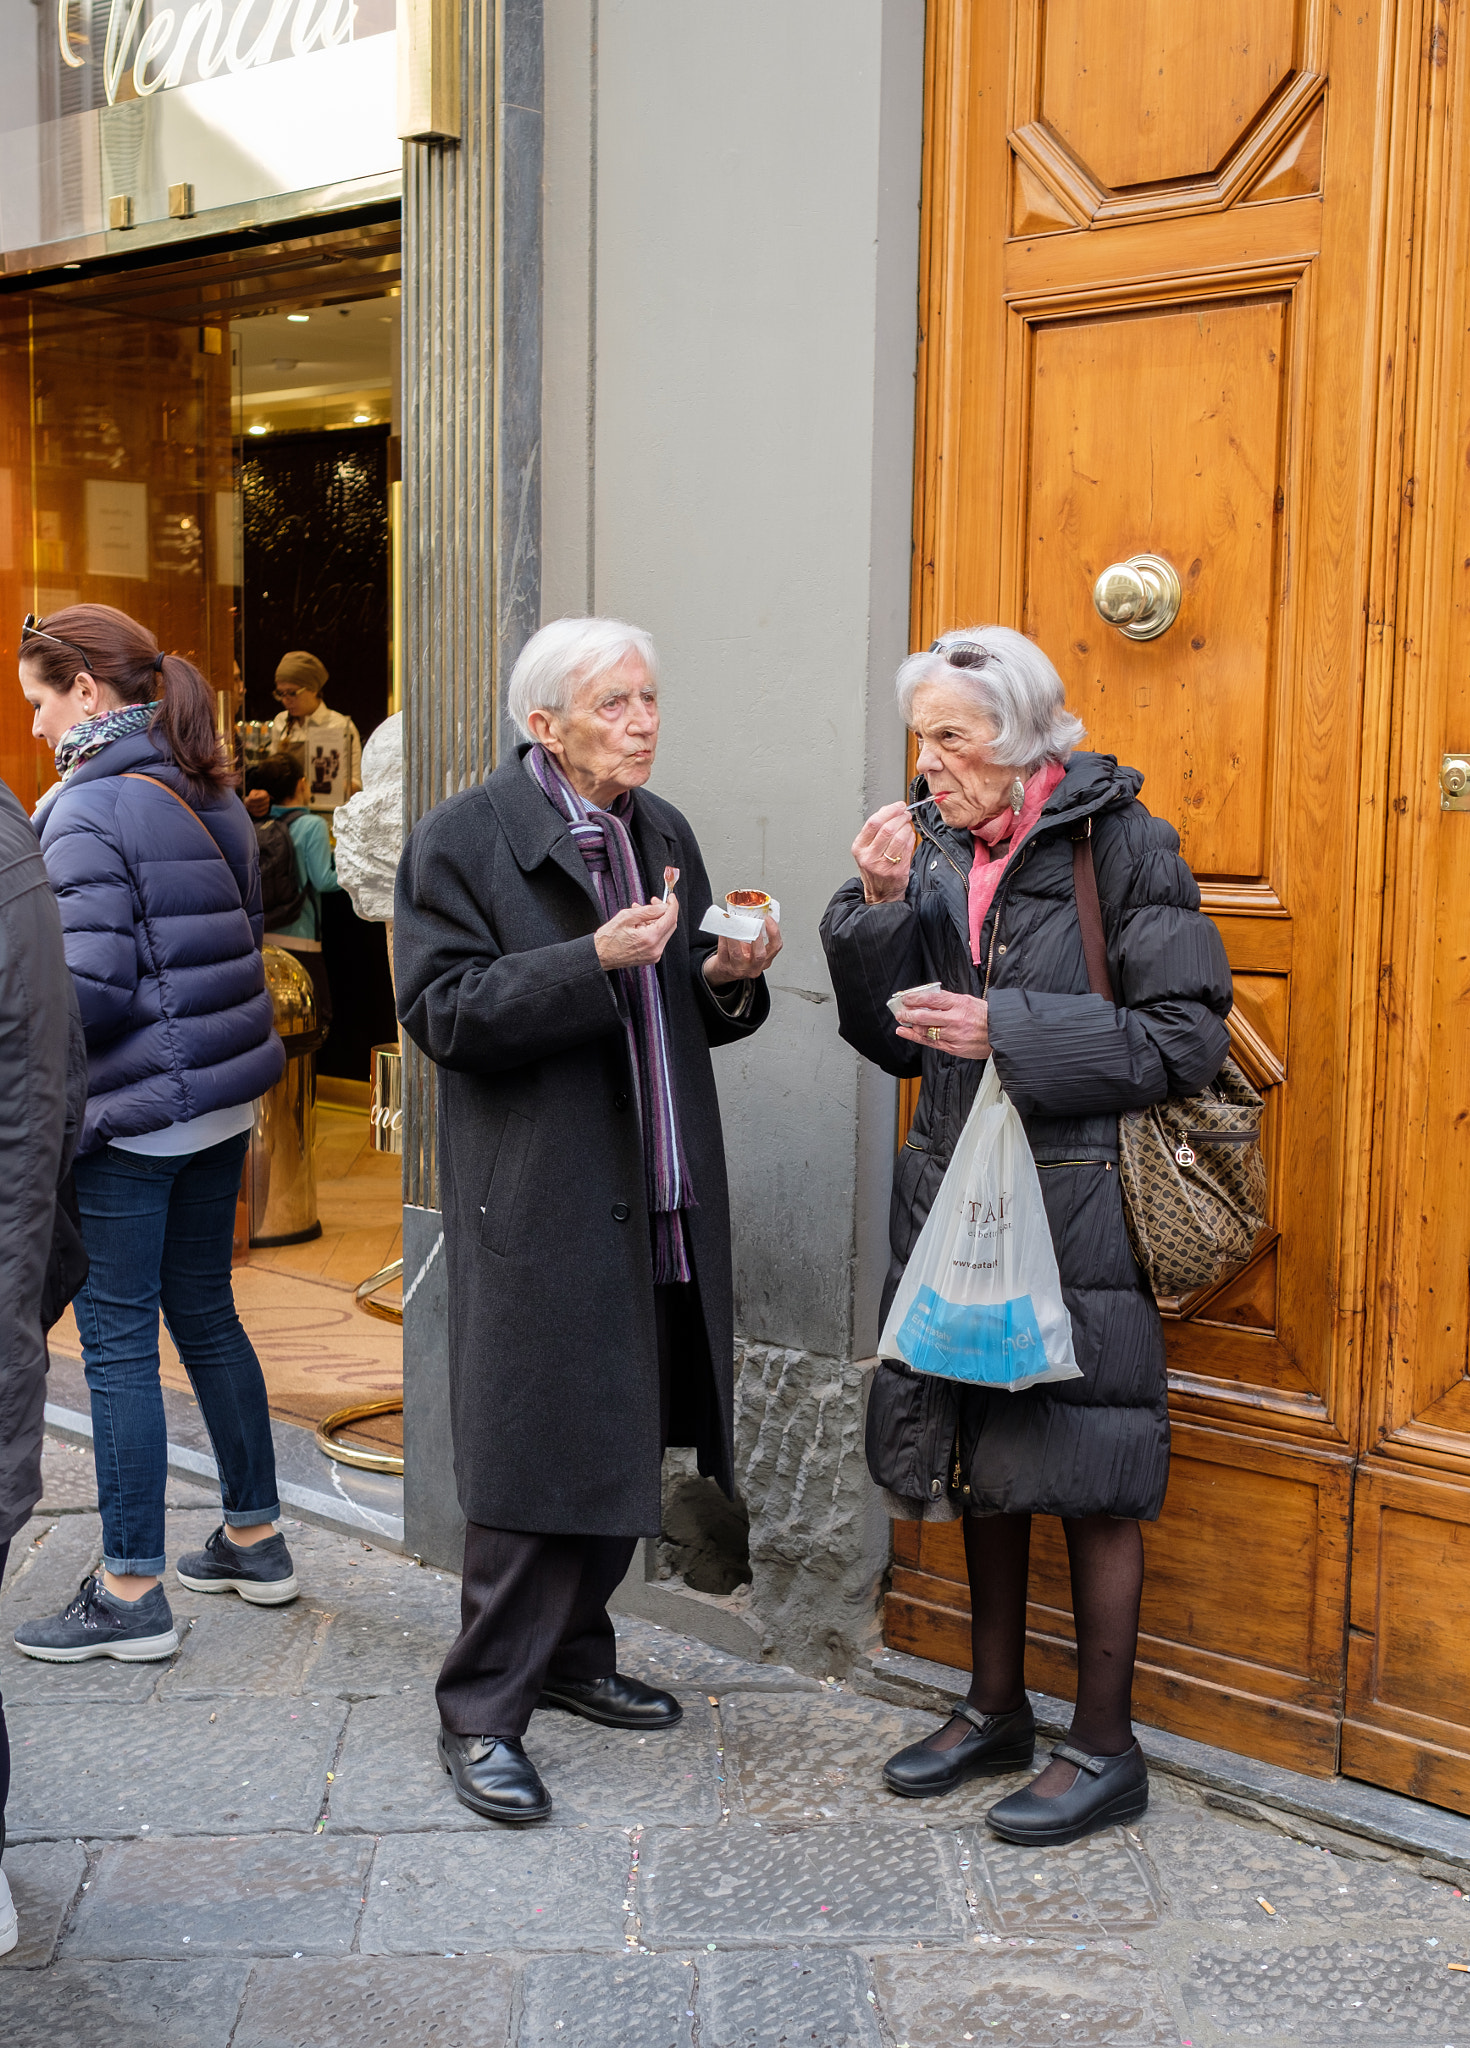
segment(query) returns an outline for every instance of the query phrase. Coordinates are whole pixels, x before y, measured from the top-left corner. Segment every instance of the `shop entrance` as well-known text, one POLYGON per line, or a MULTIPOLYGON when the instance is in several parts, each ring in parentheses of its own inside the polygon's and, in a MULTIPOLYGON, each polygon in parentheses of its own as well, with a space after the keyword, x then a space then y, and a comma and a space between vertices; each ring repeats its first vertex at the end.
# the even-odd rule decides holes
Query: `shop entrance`
MULTIPOLYGON (((1144 801, 1175 825, 1235 969, 1234 1052, 1266 1094, 1272 1223, 1247 1269, 1166 1321, 1175 1456, 1167 1506, 1148 1543, 1137 1711, 1178 1732, 1313 1772, 1341 1770, 1470 1812, 1463 1605, 1470 1506, 1470 1403, 1466 1403, 1467 1101, 1463 839, 1439 788, 1441 750, 1466 749, 1464 662, 1463 268, 1438 239, 1463 205, 1462 88, 1438 47, 1379 5, 1113 9, 1029 0, 990 10, 936 0, 930 6, 923 449, 914 644, 976 619, 1018 624, 1053 655, 1095 745, 1145 770, 1144 801), (1094 609, 1094 583, 1107 566, 1164 555, 1183 586, 1176 623, 1156 638, 1129 638, 1094 609), (1392 185, 1391 226, 1374 211, 1392 185)), ((964 1563, 955 1525, 898 1525, 887 1640, 958 1666, 969 1658, 964 1563)), ((1074 1654, 1060 1531, 1043 1523, 1030 1617, 1033 1682, 1069 1694, 1074 1654)))
MULTIPOLYGON (((188 655, 215 685, 220 729, 248 773, 272 752, 291 751, 308 773, 307 805, 331 815, 361 771, 358 749, 396 708, 392 549, 396 505, 399 230, 396 220, 84 275, 51 274, 42 286, 0 295, 0 597, 13 654, 21 617, 84 601, 112 604, 146 621, 163 646, 188 655), (311 655, 327 677, 320 695, 334 722, 292 715, 298 700, 277 695, 277 665, 291 652, 311 655)), ((368 1104, 372 1045, 397 1038, 383 925, 359 920, 346 893, 321 893, 317 943, 332 997, 332 1025, 317 1054, 318 1235, 249 1248, 236 1278, 241 1310, 261 1356, 276 1413, 313 1424, 335 1408, 397 1393, 402 1381, 397 1330, 356 1310, 351 1290, 399 1255, 400 1161, 370 1150, 368 1104)), ((49 753, 30 738, 30 713, 15 687, 0 692, 0 772, 29 808, 55 776, 49 753)))

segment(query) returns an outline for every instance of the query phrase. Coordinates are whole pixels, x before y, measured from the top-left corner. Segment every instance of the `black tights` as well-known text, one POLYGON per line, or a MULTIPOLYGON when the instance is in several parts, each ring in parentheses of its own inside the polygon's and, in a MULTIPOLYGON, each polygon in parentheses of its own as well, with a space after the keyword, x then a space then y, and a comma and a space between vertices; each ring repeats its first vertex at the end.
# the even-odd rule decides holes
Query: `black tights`
MULTIPOLYGON (((1069 1739, 1075 1746, 1097 1755, 1120 1755, 1132 1743, 1131 1698, 1143 1573, 1143 1550, 1139 1522, 1097 1515, 1062 1519, 1069 1559, 1078 1659, 1076 1701, 1069 1739)), ((971 1601, 972 1673, 968 1702, 983 1713, 1000 1713, 1019 1707, 1024 1699, 1024 1651, 1031 1515, 964 1516, 964 1536, 971 1601)), ((1052 1765, 1037 1782, 1038 1791, 1063 1790, 1076 1774, 1072 1767, 1052 1765)), ((968 1733, 969 1723, 953 1720, 932 1742, 945 1749, 968 1733)))

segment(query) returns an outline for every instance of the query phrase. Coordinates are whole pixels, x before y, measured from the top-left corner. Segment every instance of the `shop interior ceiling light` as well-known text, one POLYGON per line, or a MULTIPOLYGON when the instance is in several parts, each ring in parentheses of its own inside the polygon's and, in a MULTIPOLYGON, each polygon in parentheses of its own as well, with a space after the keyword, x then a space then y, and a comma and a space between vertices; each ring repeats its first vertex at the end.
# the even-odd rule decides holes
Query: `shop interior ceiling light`
POLYGON ((300 324, 308 322, 310 317, 306 312, 288 313, 286 317, 289 322, 300 324))

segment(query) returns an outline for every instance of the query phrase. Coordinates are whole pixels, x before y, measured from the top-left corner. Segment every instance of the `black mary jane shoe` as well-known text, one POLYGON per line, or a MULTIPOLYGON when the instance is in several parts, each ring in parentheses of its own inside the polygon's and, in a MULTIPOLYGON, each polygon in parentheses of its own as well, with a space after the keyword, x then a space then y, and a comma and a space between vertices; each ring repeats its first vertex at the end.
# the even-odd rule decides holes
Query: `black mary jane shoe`
POLYGON ((457 1798, 469 1809, 486 1818, 512 1825, 542 1820, 550 1815, 552 1802, 534 1766, 517 1739, 457 1735, 440 1726, 437 1751, 442 1765, 451 1778, 457 1798))
POLYGON ((675 1697, 627 1675, 614 1673, 594 1681, 546 1681, 537 1705, 571 1712, 603 1725, 640 1731, 672 1727, 683 1718, 683 1708, 675 1697))
POLYGON ((989 1827, 1004 1840, 1027 1846, 1061 1846, 1108 1827, 1138 1819, 1148 1806, 1148 1773, 1141 1746, 1135 1741, 1127 1751, 1112 1757, 1092 1756, 1065 1743, 1052 1748, 1052 1759, 1076 1765, 1077 1775, 1071 1788, 1053 1797, 1038 1797, 1029 1786, 1000 1801, 986 1816, 989 1827))
POLYGON ((1020 1707, 1005 1714, 984 1714, 962 1699, 955 1702, 951 1713, 971 1723, 971 1728, 956 1745, 939 1751, 921 1741, 897 1753, 884 1765, 883 1778, 888 1789, 902 1797, 925 1797, 945 1794, 970 1777, 996 1774, 1029 1767, 1034 1755, 1035 1725, 1029 1699, 1020 1707))

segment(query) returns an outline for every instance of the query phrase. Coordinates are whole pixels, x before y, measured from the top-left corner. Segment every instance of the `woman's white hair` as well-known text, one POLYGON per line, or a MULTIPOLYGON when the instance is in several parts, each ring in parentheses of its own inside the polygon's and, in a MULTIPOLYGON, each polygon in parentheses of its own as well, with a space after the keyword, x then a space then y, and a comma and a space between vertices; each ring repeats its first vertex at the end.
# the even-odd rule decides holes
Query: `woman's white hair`
POLYGON ((606 618, 561 618, 542 627, 524 646, 512 670, 507 693, 507 707, 522 738, 532 738, 528 717, 534 709, 563 716, 570 710, 578 688, 613 670, 632 654, 640 658, 651 680, 657 682, 658 666, 653 640, 646 631, 623 621, 606 618))
POLYGON ((995 765, 1031 771, 1047 760, 1064 760, 1087 736, 1082 722, 1066 709, 1064 685, 1050 660, 1036 644, 1014 629, 993 625, 944 633, 929 651, 911 655, 898 669, 895 688, 905 723, 911 723, 915 693, 925 683, 941 683, 964 690, 996 732, 989 750, 995 765))

